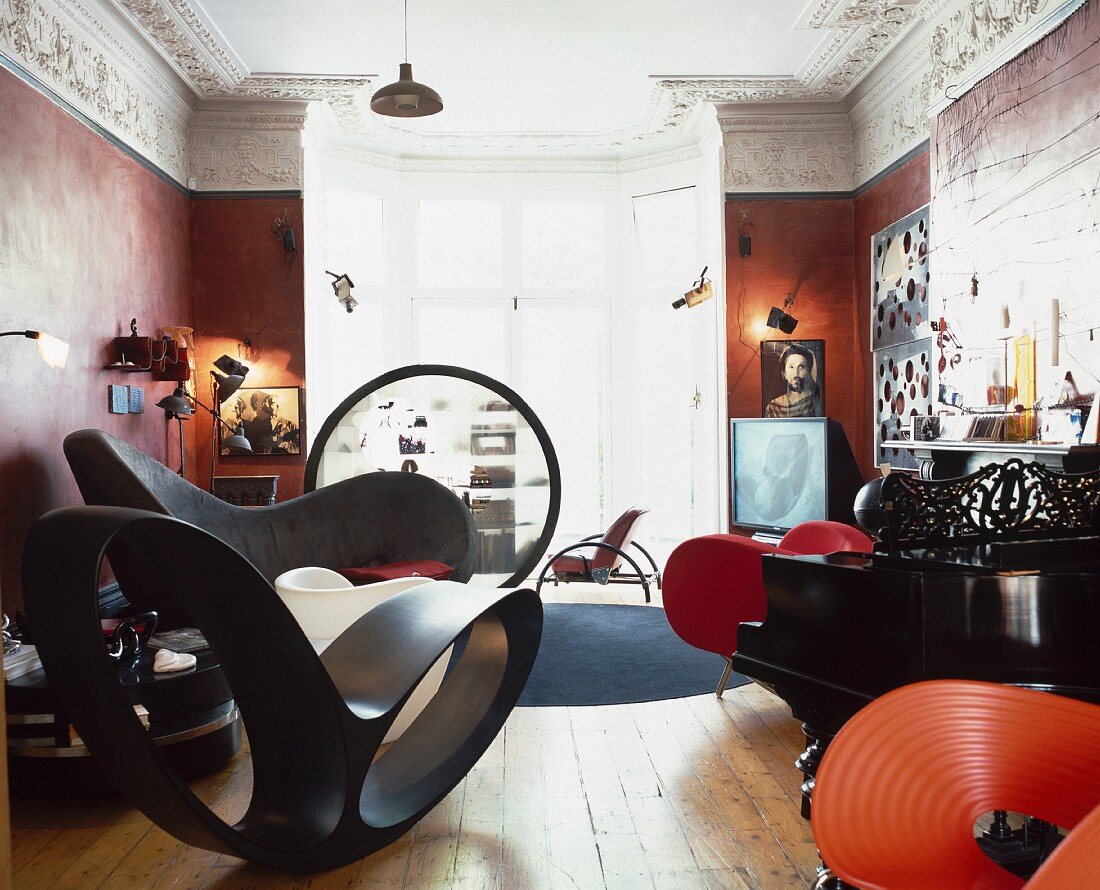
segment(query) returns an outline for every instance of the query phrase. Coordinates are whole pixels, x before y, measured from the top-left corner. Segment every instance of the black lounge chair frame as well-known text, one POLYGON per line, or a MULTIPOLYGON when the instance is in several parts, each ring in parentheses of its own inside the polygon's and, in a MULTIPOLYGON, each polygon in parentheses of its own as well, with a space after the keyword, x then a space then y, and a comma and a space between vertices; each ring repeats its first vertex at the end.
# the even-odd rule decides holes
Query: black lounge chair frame
POLYGON ((478 588, 446 581, 404 591, 361 617, 319 657, 269 583, 249 561, 223 541, 191 525, 162 514, 116 507, 73 507, 50 512, 31 528, 22 560, 25 601, 44 666, 78 732, 114 784, 155 823, 185 843, 288 870, 310 872, 338 867, 366 856, 397 839, 459 783, 497 736, 522 691, 537 652, 542 626, 542 607, 534 591, 478 588), (214 648, 248 729, 254 772, 253 796, 244 817, 232 827, 219 818, 174 774, 142 726, 120 685, 102 638, 95 599, 98 575, 103 558, 138 563, 159 580, 164 601, 187 612, 214 648), (389 727, 425 672, 468 626, 471 630, 465 650, 421 715, 375 762, 374 758, 389 727))

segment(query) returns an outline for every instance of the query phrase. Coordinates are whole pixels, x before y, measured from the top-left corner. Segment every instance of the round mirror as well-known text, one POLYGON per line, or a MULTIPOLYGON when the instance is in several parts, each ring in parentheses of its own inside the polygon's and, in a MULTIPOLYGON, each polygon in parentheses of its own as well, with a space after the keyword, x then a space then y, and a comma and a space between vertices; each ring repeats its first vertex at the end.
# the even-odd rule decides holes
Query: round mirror
POLYGON ((452 490, 469 507, 479 538, 480 564, 470 583, 483 586, 516 586, 528 578, 545 554, 555 529, 560 506, 560 473, 556 455, 545 429, 528 405, 509 387, 483 374, 449 365, 415 365, 388 372, 354 391, 326 419, 310 450, 306 468, 305 492, 371 471, 414 472, 429 476, 452 490))

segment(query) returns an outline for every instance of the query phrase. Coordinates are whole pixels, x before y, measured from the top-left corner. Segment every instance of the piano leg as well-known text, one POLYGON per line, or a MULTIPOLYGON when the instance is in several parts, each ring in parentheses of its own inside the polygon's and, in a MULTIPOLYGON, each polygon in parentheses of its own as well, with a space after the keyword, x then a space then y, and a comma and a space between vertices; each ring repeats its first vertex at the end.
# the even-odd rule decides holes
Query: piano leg
POLYGON ((819 868, 817 877, 812 886, 812 890, 858 890, 853 885, 849 885, 831 872, 832 871, 823 865, 819 868))
POLYGON ((801 787, 802 796, 801 813, 802 817, 809 820, 811 811, 811 802, 815 775, 832 735, 824 732, 803 721, 802 730, 808 743, 805 751, 796 759, 795 767, 807 777, 801 787))
MULTIPOLYGON (((833 735, 803 721, 802 729, 807 741, 806 750, 795 760, 795 765, 806 777, 801 786, 802 797, 801 816, 809 821, 811 815, 812 797, 817 769, 833 735)), ((818 870, 818 874, 813 885, 813 890, 857 890, 853 886, 849 885, 833 874, 823 861, 818 870)))

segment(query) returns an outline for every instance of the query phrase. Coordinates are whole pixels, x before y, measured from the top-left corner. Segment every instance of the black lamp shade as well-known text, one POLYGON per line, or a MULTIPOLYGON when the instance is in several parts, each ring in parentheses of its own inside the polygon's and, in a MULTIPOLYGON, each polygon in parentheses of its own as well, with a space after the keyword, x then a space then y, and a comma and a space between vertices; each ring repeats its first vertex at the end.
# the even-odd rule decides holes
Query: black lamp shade
POLYGON ((170 396, 166 396, 156 403, 156 406, 161 408, 170 414, 180 417, 187 417, 193 415, 193 410, 187 400, 185 390, 181 387, 177 387, 170 396))
POLYGON ((443 104, 439 95, 428 86, 413 81, 412 64, 406 62, 399 65, 399 80, 381 88, 372 96, 371 109, 378 114, 395 117, 415 117, 432 115, 442 110, 443 104))
POLYGON ((211 372, 217 384, 218 390, 218 399, 219 403, 224 401, 236 392, 244 382, 244 375, 230 374, 225 376, 211 372))
POLYGON ((771 307, 767 321, 768 327, 777 329, 784 333, 789 334, 793 333, 798 323, 797 319, 777 307, 771 307))
POLYGON ((252 448, 251 444, 245 436, 243 423, 238 423, 233 434, 222 440, 221 444, 222 448, 226 449, 231 453, 252 453, 252 448))
POLYGON ((217 360, 213 362, 214 367, 221 371, 226 375, 245 377, 248 373, 250 369, 237 360, 223 354, 217 360))

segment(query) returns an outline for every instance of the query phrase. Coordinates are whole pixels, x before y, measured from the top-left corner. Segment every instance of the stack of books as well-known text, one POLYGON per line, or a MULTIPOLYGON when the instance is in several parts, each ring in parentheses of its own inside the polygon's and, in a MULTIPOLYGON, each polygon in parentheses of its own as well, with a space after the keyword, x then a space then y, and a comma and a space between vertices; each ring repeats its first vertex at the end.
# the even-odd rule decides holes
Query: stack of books
POLYGON ((35 646, 24 643, 17 652, 3 657, 3 664, 5 680, 15 679, 41 667, 41 662, 35 646))

